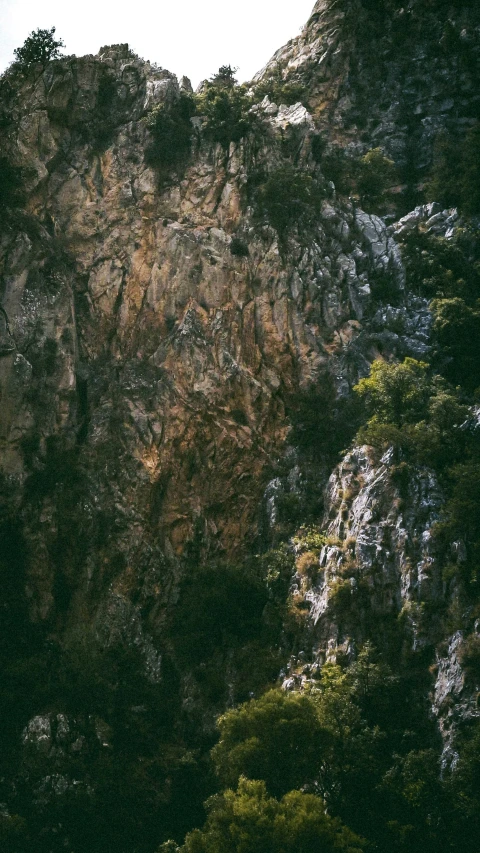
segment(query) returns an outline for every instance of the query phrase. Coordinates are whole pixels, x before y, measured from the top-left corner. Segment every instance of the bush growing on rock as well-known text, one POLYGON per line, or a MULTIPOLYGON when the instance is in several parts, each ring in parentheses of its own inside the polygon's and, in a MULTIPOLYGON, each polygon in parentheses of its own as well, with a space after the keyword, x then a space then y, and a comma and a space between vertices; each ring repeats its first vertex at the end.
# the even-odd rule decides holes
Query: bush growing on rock
POLYGON ((472 306, 480 296, 480 243, 477 232, 472 228, 462 228, 456 230, 452 237, 447 239, 418 231, 413 232, 404 238, 402 254, 406 268, 409 287, 414 291, 427 298, 437 298, 444 299, 460 297, 472 306))
POLYGON ((51 60, 57 58, 60 54, 60 48, 64 46, 63 40, 55 38, 55 26, 49 30, 40 28, 30 34, 27 38, 22 46, 14 50, 14 55, 19 66, 23 69, 27 69, 36 64, 40 64, 44 66, 51 60))
POLYGON ((196 96, 197 112, 203 119, 202 131, 205 139, 213 143, 218 143, 227 150, 231 142, 239 142, 251 129, 253 121, 249 113, 251 99, 247 96, 245 87, 236 85, 228 79, 222 83, 224 75, 218 80, 214 80, 205 84, 200 94, 196 96))
POLYGON ((468 408, 463 403, 457 390, 453 389, 441 376, 430 376, 428 364, 407 357, 403 363, 388 363, 378 360, 372 363, 370 376, 361 380, 353 389, 363 401, 368 419, 366 425, 359 430, 356 441, 381 448, 391 446, 406 453, 421 463, 441 467, 457 458, 463 446, 463 436, 459 429, 468 414, 468 408))
POLYGON ((235 74, 238 69, 232 67, 229 63, 228 65, 220 66, 219 70, 211 78, 210 82, 214 85, 225 88, 233 88, 237 83, 237 79, 235 78, 235 74))
POLYGON ((394 185, 397 179, 396 171, 394 162, 386 156, 380 148, 375 148, 366 153, 360 160, 358 164, 357 188, 361 206, 370 211, 382 208, 385 203, 387 190, 394 185))
POLYGON ((391 424, 397 427, 420 420, 424 413, 429 396, 430 387, 428 376, 429 364, 407 357, 403 363, 389 363, 379 360, 374 361, 371 367, 370 376, 363 379, 355 386, 354 390, 364 401, 368 415, 377 422, 391 424))
POLYGON ((295 226, 302 227, 310 225, 318 214, 324 197, 323 189, 313 176, 287 163, 269 174, 256 190, 256 202, 259 211, 276 230, 281 240, 285 238, 289 230, 295 226))
POLYGON ((255 101, 260 101, 267 96, 272 103, 289 106, 299 102, 303 102, 307 95, 306 87, 300 83, 285 81, 282 76, 281 70, 278 66, 255 86, 254 93, 255 101))
POLYGON ((195 113, 195 102, 192 96, 182 91, 178 98, 157 107, 150 113, 146 120, 146 124, 152 135, 152 142, 145 150, 145 160, 149 166, 166 170, 177 168, 186 161, 190 153, 193 130, 191 119, 195 113))

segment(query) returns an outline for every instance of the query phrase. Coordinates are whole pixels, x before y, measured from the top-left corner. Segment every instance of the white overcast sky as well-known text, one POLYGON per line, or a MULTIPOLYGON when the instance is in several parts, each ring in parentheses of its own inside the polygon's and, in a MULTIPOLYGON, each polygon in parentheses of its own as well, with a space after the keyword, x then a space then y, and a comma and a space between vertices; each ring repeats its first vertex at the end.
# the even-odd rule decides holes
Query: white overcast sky
POLYGON ((22 45, 32 30, 56 28, 56 35, 64 40, 66 54, 96 54, 102 45, 127 42, 137 54, 177 74, 190 77, 194 86, 217 71, 220 65, 230 64, 239 68, 237 76, 240 81, 248 80, 262 67, 276 50, 296 35, 307 20, 314 5, 314 0, 184 0, 92 0, 72 2, 68 0, 0 0, 0 73, 13 59, 13 49, 22 45))

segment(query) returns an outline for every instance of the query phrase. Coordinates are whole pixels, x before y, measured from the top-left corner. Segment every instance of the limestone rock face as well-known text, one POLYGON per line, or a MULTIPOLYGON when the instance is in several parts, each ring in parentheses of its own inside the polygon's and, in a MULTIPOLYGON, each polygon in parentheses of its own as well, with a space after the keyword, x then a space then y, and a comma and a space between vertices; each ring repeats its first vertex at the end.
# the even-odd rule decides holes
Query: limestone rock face
MULTIPOLYGON (((320 552, 316 572, 309 579, 299 574, 294 577, 291 590, 293 599, 306 602, 308 609, 302 640, 309 662, 305 665, 305 653, 292 657, 283 687, 289 690, 305 686, 325 661, 354 658, 357 650, 368 638, 369 626, 376 625, 376 641, 381 648, 388 649, 394 635, 401 635, 413 659, 437 648, 433 665, 430 694, 432 714, 437 721, 443 740, 443 766, 452 766, 458 758, 453 745, 459 726, 478 717, 478 675, 464 667, 464 651, 471 643, 478 644, 479 628, 478 619, 472 631, 459 630, 439 642, 440 623, 436 615, 446 600, 446 587, 431 528, 439 519, 444 498, 434 470, 414 468, 403 478, 390 449, 380 460, 369 447, 355 447, 346 455, 330 477, 326 489, 323 525, 328 540, 320 552)), ((462 560, 462 543, 452 543, 452 550, 462 560)))
POLYGON ((27 587, 32 619, 43 623, 59 616, 54 592, 61 575, 66 609, 74 622, 85 607, 99 607, 102 596, 126 599, 139 594, 145 608, 156 610, 174 594, 175 572, 170 568, 195 538, 206 553, 234 555, 255 537, 258 508, 272 464, 282 451, 288 431, 284 397, 332 372, 338 383, 356 381, 360 373, 343 356, 361 330, 375 274, 384 267, 393 268, 399 290, 404 286, 397 248, 380 219, 326 199, 311 240, 293 232, 286 253, 280 249, 274 229, 257 223, 243 196, 246 177, 254 168, 275 160, 286 126, 294 126, 301 145, 313 122, 303 105, 279 108, 256 151, 248 139, 226 150, 203 144, 181 176, 159 186, 157 175, 144 162, 149 133, 142 119, 155 105, 179 95, 174 76, 137 59, 123 45, 103 48, 98 56, 53 61, 36 78, 5 80, 3 92, 10 117, 5 148, 28 177, 28 205, 19 226, 5 229, 1 244, 2 302, 12 332, 0 362, 2 469, 14 509, 19 512, 28 543, 27 587), (238 257, 229 250, 234 235, 248 244, 248 256, 238 257))
POLYGON ((280 74, 284 82, 305 84, 308 106, 318 127, 326 132, 328 141, 350 146, 356 151, 381 145, 410 174, 420 174, 431 161, 433 140, 441 129, 460 130, 474 123, 472 103, 478 104, 480 56, 480 13, 478 5, 458 2, 433 6, 412 1, 401 4, 363 0, 317 0, 309 20, 299 36, 277 51, 255 79, 264 80, 273 73, 280 74))
MULTIPOLYGON (((132 55, 126 45, 103 46, 97 56, 57 59, 33 74, 7 73, 0 84, 1 153, 24 171, 27 191, 26 209, 2 229, 0 243, 0 455, 2 515, 20 530, 29 621, 59 636, 74 636, 79 625, 90 625, 105 648, 120 643, 139 649, 150 683, 160 683, 168 612, 176 601, 186 562, 241 561, 258 537, 264 509, 275 527, 283 484, 275 469, 286 458, 289 493, 301 492, 302 469, 289 443, 291 425, 286 413, 299 393, 330 383, 343 399, 376 357, 429 356, 431 317, 426 299, 408 293, 398 240, 419 224, 430 233, 450 238, 459 221, 456 211, 424 204, 392 225, 338 197, 330 184, 309 230, 298 225, 284 241, 251 203, 251 180, 274 171, 287 148, 293 164, 318 175, 310 145, 313 133, 358 152, 379 145, 417 175, 431 159, 432 140, 440 128, 470 123, 477 100, 478 9, 456 10, 452 26, 464 46, 464 58, 452 61, 439 45, 438 30, 446 21, 433 11, 420 18, 411 2, 386 22, 365 19, 365 3, 318 1, 302 34, 276 53, 256 82, 279 70, 283 80, 305 86, 305 100, 289 106, 264 98, 250 110, 263 130, 225 148, 205 142, 196 123, 190 160, 175 174, 160 176, 145 161, 151 136, 144 118, 155 108, 191 91, 191 83, 132 55), (379 281, 388 274, 395 305, 375 298, 379 281), (375 61, 364 52, 373 33, 380 47, 375 61), (352 14, 359 14, 368 35, 351 30, 352 14), (245 251, 234 253, 236 239, 245 251)), ((400 616, 415 652, 432 642, 433 628, 424 613, 442 594, 442 581, 433 553, 430 532, 443 498, 432 470, 417 470, 403 495, 391 454, 377 461, 365 447, 349 452, 328 481, 325 500, 329 544, 323 548, 314 584, 294 579, 293 595, 301 593, 310 607, 307 632, 317 665, 362 643, 369 613, 387 622, 400 616)), ((439 660, 433 703, 445 736, 456 706, 474 715, 473 694, 461 668, 461 638, 454 635, 439 660)), ((80 750, 94 723, 38 713, 23 731, 24 746, 56 756, 55 750, 80 750)), ((48 782, 50 793, 65 784, 61 760, 48 782)), ((320 459, 318 481, 324 485, 330 473, 320 459)))
MULTIPOLYGON (((308 592, 306 597, 312 602, 311 617, 321 633, 326 627, 323 615, 334 606, 335 581, 350 582, 352 599, 360 595, 363 586, 368 598, 368 607, 381 612, 403 613, 411 625, 413 646, 417 648, 424 640, 419 617, 424 603, 441 596, 442 584, 431 549, 431 526, 438 518, 442 495, 432 471, 419 470, 410 478, 407 495, 402 496, 396 483, 391 450, 376 465, 368 448, 356 448, 347 455, 330 479, 327 488, 327 533, 332 543, 324 546, 320 556, 321 581, 319 589, 308 592)), ((346 639, 337 622, 340 645, 346 639)), ((330 626, 324 637, 325 641, 333 639, 330 626)), ((361 643, 361 623, 354 630, 361 643)))

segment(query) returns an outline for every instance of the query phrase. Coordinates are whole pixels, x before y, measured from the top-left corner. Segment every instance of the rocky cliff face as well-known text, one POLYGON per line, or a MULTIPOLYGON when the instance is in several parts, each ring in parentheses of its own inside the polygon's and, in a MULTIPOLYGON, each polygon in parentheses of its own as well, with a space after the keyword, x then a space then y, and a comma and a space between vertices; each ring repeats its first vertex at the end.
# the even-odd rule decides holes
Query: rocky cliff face
MULTIPOLYGON (((67 57, 26 73, 8 72, 1 81, 3 155, 24 171, 26 205, 4 221, 1 234, 0 423, 4 565, 15 577, 7 618, 19 608, 38 641, 75 645, 86 625, 103 649, 121 646, 138 650, 149 684, 173 683, 163 669, 171 649, 170 620, 193 565, 237 565, 278 539, 285 495, 325 529, 328 538, 312 571, 294 574, 291 598, 303 607, 286 687, 302 685, 326 660, 349 659, 374 630, 378 644, 393 661, 414 655, 425 669, 437 650, 436 672, 425 676, 450 756, 452 723, 475 716, 477 683, 466 682, 458 650, 464 635, 456 630, 445 639, 435 608, 447 593, 430 535, 445 497, 433 471, 425 467, 403 481, 391 452, 378 459, 368 447, 353 448, 330 474, 338 420, 318 417, 318 408, 341 405, 375 358, 428 357, 432 347, 428 299, 410 291, 398 240, 419 224, 427 232, 450 237, 460 223, 456 212, 425 204, 393 226, 341 195, 326 181, 313 225, 292 227, 285 240, 256 209, 250 189, 255 175, 272 173, 280 162, 322 180, 311 142, 320 134, 331 148, 340 144, 358 152, 381 144, 414 183, 421 178, 439 128, 470 126, 477 109, 478 12, 475 5, 437 11, 412 2, 394 13, 319 0, 303 33, 278 52, 252 85, 268 81, 272 73, 305 89, 304 104, 280 105, 265 97, 251 107, 258 128, 227 148, 207 141, 196 118, 191 158, 179 172, 160 177, 144 157, 152 138, 145 119, 157 106, 174 102, 189 84, 131 54, 125 44, 100 49, 98 56, 67 57), (314 450, 295 446, 296 414, 312 388, 317 395, 314 450), (366 37, 378 39, 377 61, 367 63, 366 37), (315 483, 316 506, 305 487, 315 483), (451 60, 451 39, 460 47, 451 60)), ((29 755, 44 755, 51 772, 35 782, 38 808, 73 787, 70 756, 111 746, 111 731, 104 719, 84 709, 68 718, 60 708, 31 707, 24 722, 22 739, 29 755)), ((198 715, 197 729, 209 732, 213 711, 236 699, 231 658, 218 664, 231 695, 202 696, 201 679, 179 660, 174 690, 183 709, 198 715)), ((343 424, 347 444, 353 430, 343 424)))
POLYGON ((302 33, 278 51, 258 76, 261 80, 278 73, 283 80, 306 86, 309 106, 317 126, 325 132, 330 143, 349 146, 351 150, 364 150, 381 144, 399 165, 402 179, 410 185, 422 179, 431 160, 434 140, 440 131, 459 131, 473 123, 478 114, 479 20, 478 9, 474 3, 441 2, 434 5, 416 0, 402 4, 384 0, 367 2, 360 0, 353 2, 318 0, 302 33))
POLYGON ((284 397, 329 373, 338 374, 337 383, 358 379, 358 365, 348 370, 346 354, 361 330, 374 276, 391 267, 397 288, 404 287, 398 251, 380 219, 325 200, 311 244, 296 236, 282 257, 275 232, 266 225, 259 229, 241 195, 249 170, 276 157, 283 133, 297 132, 300 146, 310 131, 311 120, 305 110, 285 110, 285 131, 276 117, 265 119, 267 138, 253 149, 251 140, 231 146, 229 151, 203 144, 180 182, 159 190, 155 173, 144 162, 147 131, 141 119, 154 104, 179 94, 176 79, 112 47, 96 57, 60 60, 10 94, 11 128, 8 143, 29 176, 29 201, 21 226, 6 229, 2 242, 3 304, 9 319, 11 350, 2 356, 2 469, 22 504, 28 536, 28 583, 33 619, 46 620, 55 616, 53 585, 60 570, 68 596, 81 608, 90 589, 108 588, 127 592, 147 586, 146 596, 162 597, 169 588, 170 573, 152 567, 180 555, 195 534, 208 552, 233 554, 254 538, 258 508, 268 473, 283 448, 287 431, 284 397), (248 257, 232 256, 231 240, 239 234, 248 246, 248 257), (65 496, 73 469, 78 480, 73 506, 65 496), (60 562, 53 555, 59 542, 74 536, 75 546, 65 545, 60 562), (99 104, 108 79, 110 100, 103 112, 99 104), (110 136, 98 142, 99 115, 110 136), (64 470, 60 478, 49 473, 60 459, 64 470), (113 559, 125 566, 123 572, 109 568, 113 559))

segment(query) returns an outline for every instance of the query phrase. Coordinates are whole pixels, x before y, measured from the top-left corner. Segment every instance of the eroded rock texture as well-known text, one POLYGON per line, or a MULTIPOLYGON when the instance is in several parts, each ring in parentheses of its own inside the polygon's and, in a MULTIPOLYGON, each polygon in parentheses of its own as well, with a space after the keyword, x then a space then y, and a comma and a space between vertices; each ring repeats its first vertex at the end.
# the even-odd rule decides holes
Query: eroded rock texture
MULTIPOLYGON (((321 181, 321 168, 312 153, 312 137, 322 132, 329 147, 343 145, 359 152, 381 144, 405 171, 405 182, 414 181, 431 159, 433 139, 440 128, 469 126, 477 108, 478 12, 475 5, 456 10, 449 30, 445 8, 417 16, 412 2, 383 20, 364 4, 318 1, 302 34, 277 53, 255 82, 278 70, 284 82, 305 86, 304 104, 276 105, 267 96, 252 107, 256 129, 228 148, 206 142, 197 118, 190 157, 180 171, 159 175, 144 159, 151 137, 144 119, 156 105, 173 102, 189 83, 132 55, 125 44, 102 48, 97 56, 59 59, 26 75, 9 73, 2 78, 2 153, 25 172, 27 187, 26 209, 4 224, 0 241, 0 461, 2 476, 2 536, 17 591, 6 608, 23 607, 25 623, 73 648, 87 626, 100 647, 137 649, 150 684, 162 684, 164 655, 172 653, 168 624, 191 565, 241 564, 248 555, 276 543, 280 501, 286 496, 310 511, 329 536, 313 576, 295 575, 291 595, 306 604, 297 638, 286 687, 301 686, 324 661, 351 657, 371 633, 367 623, 374 619, 377 645, 392 657, 432 651, 441 638, 434 608, 446 593, 430 535, 444 498, 433 471, 424 468, 401 480, 391 453, 378 460, 367 447, 352 449, 333 472, 329 443, 337 450, 335 419, 318 419, 316 440, 306 453, 293 445, 296 405, 314 388, 322 406, 345 401, 374 358, 429 358, 431 318, 426 298, 410 293, 397 240, 420 224, 428 232, 450 237, 459 223, 457 212, 425 204, 392 225, 338 196, 333 185, 323 181, 324 197, 313 224, 293 227, 283 240, 252 203, 252 180, 286 160, 321 181), (364 46, 378 39, 376 62, 367 62, 364 46), (457 39, 460 46, 453 60, 442 39, 457 39), (311 509, 305 483, 314 484, 317 505, 311 509), (366 30, 351 26, 357 12, 366 30)), ((111 748, 108 723, 86 708, 72 714, 32 707, 21 738, 27 756, 47 755, 51 774, 39 773, 34 794, 41 806, 72 787, 71 756, 111 748)), ((455 632, 437 652, 437 670, 429 677, 433 704, 448 751, 456 721, 477 715, 476 684, 466 682, 458 650, 464 637, 455 632)), ((227 697, 218 690, 206 699, 184 661, 166 687, 196 718, 197 731, 211 731, 213 712, 236 700, 234 665, 218 663, 227 697)), ((129 712, 141 721, 146 707, 129 698, 129 712)), ((347 444, 356 424, 344 424, 347 444)), ((88 796, 89 776, 79 776, 88 796)))
POLYGON ((99 56, 58 61, 11 93, 9 146, 29 176, 29 201, 22 228, 7 229, 2 242, 3 303, 16 347, 2 357, 2 465, 7 481, 14 488, 28 535, 28 584, 32 618, 43 621, 56 618, 54 586, 60 574, 68 611, 80 610, 103 594, 140 595, 151 604, 169 599, 172 572, 160 569, 165 559, 175 561, 192 539, 201 537, 203 552, 234 554, 254 539, 258 509, 270 468, 282 450, 288 430, 284 397, 332 372, 338 384, 358 379, 358 364, 349 367, 346 352, 360 331, 375 275, 388 267, 400 288, 404 287, 398 249, 379 218, 325 200, 311 241, 299 232, 281 254, 275 230, 257 223, 245 200, 244 184, 250 171, 275 159, 283 134, 295 130, 299 157, 311 125, 292 113, 279 128, 278 116, 264 119, 263 135, 229 147, 202 145, 180 179, 163 188, 143 158, 149 133, 141 119, 155 103, 179 94, 175 78, 127 55, 122 46, 103 50, 99 56), (248 256, 238 257, 229 251, 233 235, 248 245, 248 256))

